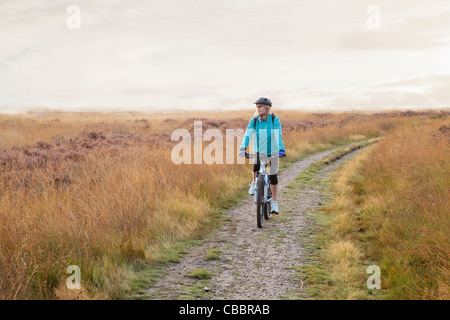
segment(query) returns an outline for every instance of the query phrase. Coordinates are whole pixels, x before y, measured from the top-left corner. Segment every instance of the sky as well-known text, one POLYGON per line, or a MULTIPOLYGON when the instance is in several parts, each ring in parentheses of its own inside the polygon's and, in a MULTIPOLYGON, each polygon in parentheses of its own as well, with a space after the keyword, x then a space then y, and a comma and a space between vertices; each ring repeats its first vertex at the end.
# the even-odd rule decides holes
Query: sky
POLYGON ((253 102, 261 96, 272 99, 274 109, 316 110, 437 109, 450 107, 450 0, 159 0, 32 0, 0 0, 0 113, 25 112, 32 109, 153 111, 179 109, 228 110, 253 108, 253 102), (72 4, 79 8, 79 14, 69 8, 72 4))

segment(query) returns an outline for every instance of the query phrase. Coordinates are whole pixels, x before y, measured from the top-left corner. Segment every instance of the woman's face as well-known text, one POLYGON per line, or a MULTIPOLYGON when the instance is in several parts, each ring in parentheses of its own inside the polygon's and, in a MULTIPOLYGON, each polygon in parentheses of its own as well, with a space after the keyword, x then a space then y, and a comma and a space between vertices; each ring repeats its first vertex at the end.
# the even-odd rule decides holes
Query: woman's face
POLYGON ((257 104, 256 106, 258 113, 259 116, 263 116, 267 114, 267 106, 262 104, 257 104))

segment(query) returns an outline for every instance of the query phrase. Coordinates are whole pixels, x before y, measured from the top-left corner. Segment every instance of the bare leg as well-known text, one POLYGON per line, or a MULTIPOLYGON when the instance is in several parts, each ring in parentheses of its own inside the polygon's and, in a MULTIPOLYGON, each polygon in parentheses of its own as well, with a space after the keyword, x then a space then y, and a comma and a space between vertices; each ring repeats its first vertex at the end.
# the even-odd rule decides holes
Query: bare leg
POLYGON ((278 184, 276 185, 272 185, 271 183, 270 188, 272 193, 273 201, 277 201, 277 194, 278 188, 278 184))

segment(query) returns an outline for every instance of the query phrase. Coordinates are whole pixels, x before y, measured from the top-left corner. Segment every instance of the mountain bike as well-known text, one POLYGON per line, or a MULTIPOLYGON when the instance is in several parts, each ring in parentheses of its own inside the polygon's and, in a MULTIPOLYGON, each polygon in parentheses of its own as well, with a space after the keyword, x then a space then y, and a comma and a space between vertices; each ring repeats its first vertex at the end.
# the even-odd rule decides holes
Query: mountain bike
MULTIPOLYGON (((255 199, 257 215, 257 227, 262 228, 263 223, 264 219, 266 220, 270 219, 271 210, 272 194, 270 188, 269 172, 270 164, 271 159, 279 158, 278 155, 274 156, 270 156, 259 154, 260 164, 260 170, 256 174, 257 183, 256 190, 254 195, 255 199)), ((250 154, 246 153, 246 158, 257 158, 257 154, 250 154)))

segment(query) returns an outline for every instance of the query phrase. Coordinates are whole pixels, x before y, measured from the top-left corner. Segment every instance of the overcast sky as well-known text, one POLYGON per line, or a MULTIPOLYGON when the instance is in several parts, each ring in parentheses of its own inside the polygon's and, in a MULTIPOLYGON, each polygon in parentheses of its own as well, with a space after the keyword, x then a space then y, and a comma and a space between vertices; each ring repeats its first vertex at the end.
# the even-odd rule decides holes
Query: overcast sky
POLYGON ((450 106, 450 0, 170 0, 70 0, 0 0, 0 112, 26 111, 34 107, 80 109, 112 108, 125 110, 202 109, 250 108, 255 100, 263 95, 272 99, 275 108, 289 108, 301 110, 397 108, 441 108, 450 106), (74 16, 66 10, 71 4, 80 7, 81 29, 69 29, 66 21, 74 16), (380 7, 380 29, 370 30, 366 21, 374 22, 374 11, 366 12, 371 4, 380 7))

